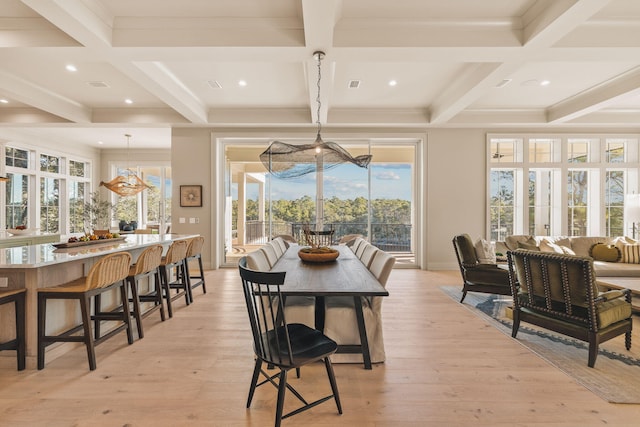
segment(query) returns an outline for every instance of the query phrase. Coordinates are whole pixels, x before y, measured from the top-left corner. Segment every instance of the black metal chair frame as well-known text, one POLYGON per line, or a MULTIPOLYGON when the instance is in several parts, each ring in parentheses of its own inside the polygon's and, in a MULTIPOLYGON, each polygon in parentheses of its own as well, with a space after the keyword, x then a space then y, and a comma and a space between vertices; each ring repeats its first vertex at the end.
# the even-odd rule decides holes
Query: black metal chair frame
POLYGON ((315 236, 317 243, 322 246, 329 246, 333 244, 333 239, 335 230, 331 229, 333 230, 311 231, 308 233, 312 236, 315 236))
POLYGON ((25 326, 25 319, 26 311, 25 307, 26 291, 24 288, 19 290, 14 290, 4 293, 0 293, 0 305, 14 303, 15 319, 15 324, 16 338, 2 343, 0 343, 0 351, 5 350, 16 350, 17 356, 17 368, 19 371, 25 369, 26 365, 26 348, 25 337, 26 331, 25 326))
POLYGON ((246 267, 246 258, 242 257, 239 264, 239 269, 254 342, 254 349, 256 360, 246 407, 250 407, 256 388, 268 382, 278 389, 278 394, 275 419, 275 426, 279 427, 282 420, 334 398, 339 414, 342 414, 342 408, 330 356, 336 352, 337 344, 319 331, 302 324, 287 324, 284 314, 283 298, 279 288, 284 282, 286 272, 266 272, 250 270, 246 267), (287 371, 321 360, 324 362, 331 388, 332 394, 308 403, 299 392, 287 382, 287 371), (286 390, 288 390, 302 402, 303 406, 283 415, 284 403, 286 390), (278 368, 279 372, 270 376, 262 367, 263 363, 278 368), (261 374, 266 378, 258 383, 261 374))
POLYGON ((509 268, 510 284, 513 297, 513 318, 512 337, 516 338, 521 320, 589 343, 588 366, 594 367, 598 352, 599 344, 622 334, 625 334, 625 348, 630 351, 631 343, 632 321, 631 317, 600 329, 598 326, 596 305, 605 301, 623 297, 630 307, 631 301, 631 290, 609 291, 610 296, 594 294, 597 287, 594 278, 592 260, 588 258, 534 251, 519 250, 515 252, 507 251, 509 268), (586 298, 586 307, 577 306, 577 296, 571 292, 568 271, 571 265, 578 267, 581 273, 581 282, 584 283, 586 298), (552 271, 559 272, 561 277, 555 277, 556 282, 561 281, 563 299, 552 299, 552 281, 550 277, 552 271), (516 263, 523 263, 524 277, 518 277, 516 263), (534 282, 532 269, 536 269, 536 276, 542 276, 542 280, 534 282), (519 278, 524 284, 528 292, 521 295, 521 285, 519 278))

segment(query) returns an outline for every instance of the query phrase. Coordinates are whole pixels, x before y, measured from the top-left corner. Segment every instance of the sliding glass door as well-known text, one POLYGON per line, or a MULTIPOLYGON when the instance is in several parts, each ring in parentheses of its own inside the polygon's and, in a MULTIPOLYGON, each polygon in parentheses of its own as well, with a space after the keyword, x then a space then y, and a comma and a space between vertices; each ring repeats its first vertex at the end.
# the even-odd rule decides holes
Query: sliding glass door
POLYGON ((363 142, 338 142, 354 156, 371 153, 374 158, 367 169, 350 164, 344 164, 318 174, 312 173, 293 179, 281 179, 271 175, 259 160, 259 156, 268 146, 268 142, 243 144, 238 142, 225 144, 225 254, 223 265, 233 265, 244 254, 253 250, 278 235, 290 235, 301 244, 305 244, 302 230, 307 226, 314 230, 334 230, 334 244, 348 234, 360 234, 380 248, 394 253, 401 264, 416 265, 415 250, 417 246, 415 226, 416 210, 416 141, 387 140, 383 141, 368 140, 363 142))

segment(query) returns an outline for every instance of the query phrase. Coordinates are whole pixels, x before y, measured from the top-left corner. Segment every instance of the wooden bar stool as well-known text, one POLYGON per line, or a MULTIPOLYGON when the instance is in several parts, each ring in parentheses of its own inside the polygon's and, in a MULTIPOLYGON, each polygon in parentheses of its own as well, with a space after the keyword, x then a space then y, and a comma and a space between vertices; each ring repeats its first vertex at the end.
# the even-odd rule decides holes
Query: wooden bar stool
POLYGON ((24 370, 26 365, 25 336, 25 301, 26 289, 13 289, 15 290, 0 291, 0 305, 14 303, 16 332, 16 338, 14 339, 0 344, 0 350, 16 350, 17 354, 17 370, 24 370))
POLYGON ((159 268, 162 258, 163 247, 160 245, 153 245, 144 250, 138 257, 135 264, 130 267, 129 274, 127 278, 131 291, 133 308, 132 314, 136 318, 138 335, 139 339, 144 337, 141 319, 146 317, 156 310, 160 310, 161 321, 165 321, 165 313, 162 298, 162 288, 159 268), (138 286, 139 280, 146 277, 149 278, 149 288, 146 293, 140 294, 138 286), (140 302, 150 302, 154 305, 141 313, 140 302), (153 288, 151 283, 153 277, 153 288))
POLYGON ((55 287, 38 289, 38 342, 37 357, 38 369, 43 369, 45 362, 45 348, 56 342, 83 342, 86 346, 90 370, 96 370, 95 346, 114 335, 121 330, 126 328, 129 345, 133 343, 133 337, 131 325, 131 316, 129 308, 126 281, 130 269, 131 255, 126 251, 103 256, 91 268, 87 276, 72 281, 55 287), (82 319, 82 325, 56 335, 46 335, 46 307, 49 299, 77 299, 80 304, 82 319), (122 301, 122 309, 111 312, 96 312, 91 317, 90 310, 91 299, 100 294, 119 288, 122 301), (97 323, 101 320, 116 321, 123 323, 103 336, 98 336, 94 339, 91 329, 91 320, 97 323), (81 329, 83 330, 83 335, 71 335, 81 329))
POLYGON ((167 309, 170 319, 173 315, 172 302, 183 295, 188 306, 191 301, 190 293, 191 289, 189 282, 189 277, 186 271, 186 257, 188 244, 187 240, 177 240, 172 243, 169 248, 166 255, 162 259, 159 267, 162 283, 164 297, 167 303, 167 309), (171 294, 172 288, 178 292, 171 294))
MULTIPOLYGON (((206 285, 204 276, 204 272, 201 254, 205 238, 199 235, 198 237, 192 238, 189 243, 187 248, 186 263, 185 262, 186 274, 188 275, 190 284, 191 290, 199 286, 202 286, 203 293, 206 293, 206 285), (197 259, 199 270, 199 275, 191 275, 189 268, 189 261, 197 259)), ((191 300, 193 303, 192 295, 194 293, 190 292, 191 300)))

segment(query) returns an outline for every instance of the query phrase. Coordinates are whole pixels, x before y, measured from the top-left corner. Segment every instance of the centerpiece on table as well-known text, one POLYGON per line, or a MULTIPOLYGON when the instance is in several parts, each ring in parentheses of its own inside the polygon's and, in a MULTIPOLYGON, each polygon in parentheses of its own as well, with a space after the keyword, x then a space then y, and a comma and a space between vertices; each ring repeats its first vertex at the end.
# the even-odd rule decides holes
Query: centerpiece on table
POLYGON ((298 251, 298 255, 301 260, 306 262, 321 263, 334 261, 338 258, 339 254, 338 250, 325 246, 318 245, 319 236, 311 234, 308 226, 303 229, 304 233, 305 241, 308 246, 302 248, 298 251))

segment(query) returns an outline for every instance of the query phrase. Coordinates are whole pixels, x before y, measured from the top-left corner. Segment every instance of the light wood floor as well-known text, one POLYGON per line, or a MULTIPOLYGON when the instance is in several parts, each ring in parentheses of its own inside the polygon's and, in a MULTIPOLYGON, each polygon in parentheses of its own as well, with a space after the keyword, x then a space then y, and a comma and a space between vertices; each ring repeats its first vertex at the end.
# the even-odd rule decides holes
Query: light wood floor
MULTIPOLYGON (((338 416, 332 401, 282 422, 284 426, 499 426, 503 425, 536 426, 637 426, 640 421, 640 405, 617 405, 607 403, 500 332, 442 293, 438 286, 459 284, 459 272, 429 272, 401 269, 392 271, 388 286, 391 295, 383 304, 387 362, 367 372, 359 365, 334 365, 345 413, 338 416)), ((258 389, 251 409, 244 408, 253 364, 252 350, 237 269, 223 269, 207 273, 208 295, 197 289, 195 303, 188 307, 180 303, 172 319, 162 323, 155 314, 145 320, 145 338, 129 346, 123 333, 97 347, 98 370, 89 372, 84 348, 80 347, 47 364, 44 370, 16 371, 12 352, 4 352, 0 360, 0 426, 270 426, 273 422, 275 388, 266 386, 258 389)), ((328 391, 328 384, 321 364, 303 369, 302 378, 291 380, 312 398, 328 391)), ((640 353, 640 339, 636 328, 634 355, 640 353)), ((622 337, 605 345, 623 348, 622 337)), ((285 410, 296 403, 288 399, 285 410)))

